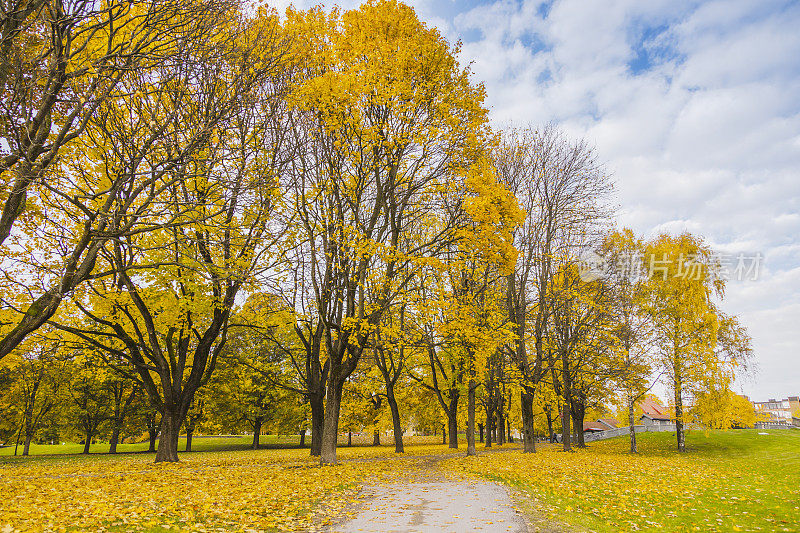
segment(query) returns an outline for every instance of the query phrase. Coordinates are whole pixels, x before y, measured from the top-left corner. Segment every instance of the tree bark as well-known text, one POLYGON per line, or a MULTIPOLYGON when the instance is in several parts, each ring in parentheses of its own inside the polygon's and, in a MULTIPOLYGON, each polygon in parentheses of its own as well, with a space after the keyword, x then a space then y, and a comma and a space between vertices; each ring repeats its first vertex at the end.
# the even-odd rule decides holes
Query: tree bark
POLYGON ((630 452, 633 454, 638 453, 637 442, 635 428, 634 405, 633 399, 629 395, 628 402, 628 420, 629 424, 630 446, 630 452))
POLYGON ((533 394, 523 391, 521 393, 521 411, 523 426, 523 453, 533 453, 536 451, 534 431, 533 394))
POLYGON ((676 318, 673 340, 673 368, 674 372, 673 381, 674 392, 677 447, 679 452, 685 452, 685 438, 683 418, 682 391, 682 362, 681 355, 678 344, 679 326, 676 318))
POLYGON ((87 434, 87 436, 84 444, 84 448, 82 452, 82 454, 89 454, 90 452, 90 447, 92 438, 92 434, 87 434))
POLYGON ((479 442, 483 443, 484 441, 484 425, 482 424, 478 424, 479 436, 479 442))
POLYGON ((324 396, 320 394, 310 396, 311 417, 312 423, 311 446, 310 455, 319 457, 321 454, 325 412, 324 407, 324 396))
POLYGON ((457 408, 459 396, 457 389, 455 392, 451 391, 449 406, 449 412, 447 413, 448 419, 448 436, 449 448, 456 449, 458 448, 458 441, 457 418, 458 411, 457 408))
POLYGON ((155 452, 156 450, 156 440, 158 435, 156 430, 152 428, 149 432, 149 443, 148 452, 155 452))
POLYGON ((443 423, 442 440, 442 444, 446 444, 448 442, 447 437, 447 431, 444 424, 443 423))
POLYGON ((506 443, 505 434, 506 422, 504 408, 504 396, 501 394, 499 397, 499 401, 497 407, 497 433, 496 442, 498 445, 502 445, 506 443))
POLYGON ((304 429, 299 431, 300 438, 299 447, 301 448, 305 446, 306 430, 304 429))
POLYGON ((120 426, 117 419, 115 419, 113 428, 109 443, 109 454, 117 454, 117 447, 121 430, 120 426))
POLYGON ((476 456, 475 435, 475 416, 476 392, 475 394, 476 385, 473 379, 470 379, 468 393, 468 410, 467 433, 467 456, 476 456))
POLYGON ((511 421, 507 419, 506 423, 507 427, 507 442, 509 443, 513 443, 514 441, 511 430, 511 421))
POLYGON ((571 429, 570 424, 571 420, 572 388, 569 363, 569 355, 567 350, 562 350, 561 359, 562 357, 562 378, 563 396, 564 402, 561 410, 562 432, 563 451, 572 451, 571 440, 571 429))
POLYGON ((492 415, 487 407, 486 422, 486 431, 485 448, 492 448, 492 415))
POLYGON ((262 417, 257 417, 253 424, 253 439, 251 447, 252 449, 257 450, 260 445, 260 437, 263 421, 262 417))
POLYGON ((683 410, 681 388, 681 383, 679 375, 677 371, 674 385, 675 389, 674 397, 675 401, 675 409, 677 446, 678 452, 685 452, 685 433, 683 421, 683 410))
POLYGON ((581 448, 586 448, 585 439, 583 429, 583 417, 580 415, 578 415, 577 419, 574 419, 574 428, 576 436, 576 445, 581 448))
POLYGON ((146 415, 146 421, 148 430, 149 444, 148 452, 156 452, 156 441, 158 434, 159 424, 156 423, 157 411, 151 414, 146 415))
POLYGON ((335 378, 335 376, 331 375, 329 385, 326 392, 326 400, 321 448, 321 464, 334 464, 338 463, 336 451, 338 436, 338 425, 342 394, 344 382, 335 378))
POLYGON ((573 426, 576 437, 576 445, 581 448, 585 448, 586 447, 583 429, 583 424, 585 416, 585 405, 583 401, 583 397, 581 393, 578 393, 574 399, 572 404, 571 415, 572 413, 573 426))
POLYGON ((550 406, 548 405, 545 410, 546 417, 548 430, 548 442, 553 443, 555 442, 554 438, 553 423, 553 418, 550 410, 550 406))
POLYGON ((26 434, 22 455, 24 456, 28 456, 33 435, 31 434, 26 434))
POLYGON ((156 455, 155 462, 178 462, 178 450, 179 432, 182 421, 178 413, 165 407, 161 419, 161 424, 160 433, 156 455))
POLYGON ((187 430, 186 435, 186 442, 185 451, 187 452, 191 452, 192 450, 192 442, 194 429, 192 428, 187 430))
POLYGON ((403 432, 400 419, 399 408, 394 393, 393 386, 391 389, 387 386, 387 399, 390 409, 393 426, 393 433, 395 445, 395 453, 404 453, 403 432))
POLYGON ((379 430, 375 429, 373 435, 373 446, 380 446, 380 434, 379 430))
POLYGON ((500 400, 497 405, 497 438, 496 442, 501 446, 506 443, 506 426, 505 397, 501 392, 500 396, 500 400))

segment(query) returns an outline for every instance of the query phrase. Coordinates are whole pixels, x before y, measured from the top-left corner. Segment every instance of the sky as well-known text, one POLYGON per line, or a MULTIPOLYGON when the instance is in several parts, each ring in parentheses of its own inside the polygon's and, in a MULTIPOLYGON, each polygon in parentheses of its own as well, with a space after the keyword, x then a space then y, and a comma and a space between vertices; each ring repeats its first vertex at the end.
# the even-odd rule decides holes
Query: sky
MULTIPOLYGON (((498 1, 408 0, 423 21, 438 28, 451 43, 462 41, 461 62, 471 65, 474 81, 485 83, 492 122, 495 126, 556 124, 573 138, 588 140, 614 180, 618 224, 647 237, 663 232, 678 233, 687 230, 702 237, 734 267, 741 256, 750 270, 743 280, 730 279, 722 305, 724 312, 737 315, 752 335, 757 374, 737 381, 736 390, 758 400, 800 395, 800 1, 734 0, 699 2, 676 0, 612 0, 498 1)), ((318 2, 295 1, 293 5, 303 9, 318 2)), ((360 2, 341 1, 342 8, 357 6, 360 2)), ((270 2, 281 10, 290 2, 270 2)))

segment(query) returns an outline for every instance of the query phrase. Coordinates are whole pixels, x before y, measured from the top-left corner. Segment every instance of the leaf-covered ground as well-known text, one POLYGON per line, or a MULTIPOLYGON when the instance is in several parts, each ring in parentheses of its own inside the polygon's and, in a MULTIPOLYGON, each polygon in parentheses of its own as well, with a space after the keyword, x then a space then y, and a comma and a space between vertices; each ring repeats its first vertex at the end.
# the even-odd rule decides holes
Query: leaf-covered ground
POLYGON ((632 456, 627 452, 628 442, 625 438, 593 443, 587 449, 568 454, 549 446, 534 455, 512 452, 446 460, 443 467, 470 475, 478 475, 505 483, 527 494, 536 513, 560 522, 595 531, 626 531, 649 530, 678 531, 800 531, 800 431, 770 430, 768 435, 759 435, 755 429, 723 432, 690 432, 687 441, 688 453, 679 455, 675 450, 674 435, 670 433, 640 435, 640 455, 632 456))
MULTIPOLYGON (((351 502, 365 480, 376 481, 402 474, 405 464, 414 460, 387 461, 380 459, 393 455, 393 447, 355 447, 340 449, 341 465, 322 467, 309 457, 307 449, 218 452, 183 454, 179 464, 153 464, 151 454, 33 458, 26 460, 7 460, 0 465, 0 531, 237 531, 310 530, 324 525, 351 502)), ((410 457, 448 451, 442 445, 414 445, 407 448, 410 457)))

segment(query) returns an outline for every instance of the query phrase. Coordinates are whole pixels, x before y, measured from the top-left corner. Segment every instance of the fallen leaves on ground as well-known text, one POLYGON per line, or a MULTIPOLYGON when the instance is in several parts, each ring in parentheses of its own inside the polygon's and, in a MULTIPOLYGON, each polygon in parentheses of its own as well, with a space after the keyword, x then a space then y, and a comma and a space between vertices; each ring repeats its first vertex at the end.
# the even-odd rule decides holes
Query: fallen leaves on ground
MULTIPOLYGON (((325 523, 350 503, 365 480, 378 482, 389 475, 397 476, 413 465, 413 460, 381 460, 394 455, 392 447, 341 449, 339 454, 341 465, 320 467, 316 458, 308 457, 308 450, 270 450, 184 454, 178 464, 153 464, 151 455, 130 455, 94 460, 90 457, 75 457, 44 461, 34 459, 10 461, 0 465, 0 532, 4 527, 11 531, 164 531, 168 530, 215 531, 239 531, 310 530, 325 523)), ((409 446, 407 456, 447 453, 447 449, 439 445, 409 446)))

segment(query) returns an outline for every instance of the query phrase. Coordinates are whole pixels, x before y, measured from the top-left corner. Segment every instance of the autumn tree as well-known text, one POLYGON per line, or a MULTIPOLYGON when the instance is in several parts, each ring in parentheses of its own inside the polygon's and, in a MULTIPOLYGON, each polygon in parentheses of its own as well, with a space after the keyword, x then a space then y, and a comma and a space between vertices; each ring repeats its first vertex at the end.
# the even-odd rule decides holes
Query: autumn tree
POLYGON ((59 414, 67 400, 65 393, 68 386, 66 367, 68 363, 66 355, 63 350, 64 345, 57 337, 41 335, 33 335, 14 354, 3 362, 8 384, 2 388, 0 399, 2 417, 10 427, 19 428, 17 432, 24 440, 22 456, 29 456, 30 446, 43 424, 48 418, 59 414))
POLYGON ((685 431, 686 417, 684 402, 686 397, 730 383, 736 367, 746 363, 751 353, 749 337, 736 320, 723 314, 716 304, 715 297, 722 297, 725 283, 717 273, 717 264, 711 249, 698 237, 685 233, 677 236, 662 234, 647 244, 645 260, 648 277, 647 309, 652 318, 659 363, 663 367, 673 393, 678 451, 685 452, 685 431))
MULTIPOLYGON (((26 336, 52 318, 63 299, 91 276, 101 249, 109 241, 170 220, 141 219, 141 207, 154 204, 166 171, 182 164, 208 132, 155 155, 153 140, 171 120, 169 114, 156 113, 143 94, 152 94, 142 79, 158 68, 164 84, 173 79, 165 67, 188 52, 191 43, 212 39, 214 27, 231 5, 215 0, 196 3, 180 1, 151 2, 129 1, 94 2, 27 1, 5 1, 0 18, 0 203, 0 247, 4 276, 0 291, 0 359, 10 353, 26 336), (99 131, 119 109, 127 108, 137 117, 139 130, 145 130, 135 143, 114 144, 99 131), (99 152, 127 151, 125 158, 110 162, 105 172, 83 167, 90 146, 99 152)), ((226 108, 220 107, 204 117, 206 127, 212 127, 226 108)))
POLYGON ((707 429, 753 428, 756 421, 756 415, 753 405, 747 398, 733 392, 725 386, 720 388, 703 390, 697 393, 694 398, 694 404, 690 410, 691 419, 707 429))
POLYGON ((101 366, 98 356, 92 352, 78 353, 71 359, 70 364, 69 396, 72 403, 67 415, 76 433, 83 439, 84 447, 82 453, 88 454, 93 440, 101 435, 112 415, 111 408, 112 403, 107 384, 111 370, 101 366))
POLYGON ((300 239, 309 254, 307 276, 312 288, 308 309, 312 309, 327 359, 327 380, 321 462, 335 464, 339 411, 344 383, 356 367, 383 315, 426 258, 434 256, 453 239, 449 231, 458 223, 458 211, 447 208, 458 198, 452 194, 479 153, 486 126, 486 111, 482 106, 484 89, 471 85, 468 71, 458 65, 455 52, 437 31, 421 24, 411 8, 394 1, 372 1, 353 11, 289 11, 287 24, 306 62, 301 67, 305 77, 298 83, 290 99, 304 113, 296 123, 294 137, 302 140, 302 152, 293 160, 293 192, 300 239), (424 240, 410 240, 410 228, 431 225, 432 220, 439 230, 422 233, 424 240))
POLYGON ((636 420, 634 414, 636 403, 652 388, 656 380, 652 379, 653 363, 650 349, 653 336, 649 313, 646 307, 646 281, 644 259, 644 242, 627 229, 608 234, 603 243, 600 252, 605 264, 600 271, 612 293, 610 300, 610 334, 613 341, 611 348, 616 357, 619 370, 616 379, 626 407, 631 453, 637 453, 637 443, 635 429, 636 420))
POLYGON ((396 318, 392 312, 388 314, 389 320, 384 319, 384 323, 376 332, 373 350, 375 365, 379 369, 383 382, 385 393, 391 416, 394 442, 396 453, 404 453, 403 432, 401 417, 396 388, 400 379, 404 376, 407 362, 407 356, 406 351, 414 348, 407 346, 407 338, 405 334, 405 308, 401 307, 396 318))
POLYGON ((606 352, 605 325, 607 314, 608 289, 602 279, 585 279, 577 265, 567 263, 555 273, 551 289, 552 315, 552 324, 549 330, 549 342, 554 358, 552 367, 554 391, 562 396, 562 444, 565 451, 571 451, 571 419, 577 423, 572 429, 578 434, 578 445, 583 445, 582 438, 583 429, 582 424, 590 387, 608 377, 602 374, 606 365, 602 359, 606 352))
POLYGON ((535 452, 535 438, 533 433, 534 399, 540 382, 548 377, 551 365, 545 345, 553 308, 549 299, 553 276, 565 258, 575 259, 588 238, 597 234, 608 217, 607 198, 611 185, 592 148, 584 141, 573 142, 552 125, 541 128, 512 128, 502 132, 500 142, 491 155, 500 180, 515 196, 527 216, 514 231, 514 245, 520 253, 515 270, 508 275, 506 283, 506 305, 509 318, 515 326, 516 341, 506 348, 520 375, 521 409, 525 452, 535 452))
POLYGON ((142 393, 137 381, 134 376, 135 369, 129 367, 122 372, 116 372, 107 379, 106 386, 108 390, 112 408, 110 415, 111 431, 109 439, 109 454, 115 454, 124 429, 136 406, 135 401, 142 393))
MULTIPOLYGON (((203 139, 202 148, 154 173, 170 176, 164 189, 159 187, 158 201, 141 205, 142 217, 152 213, 182 222, 119 238, 101 255, 107 276, 96 276, 75 304, 94 324, 93 328, 62 327, 104 352, 125 359, 135 366, 141 386, 161 413, 161 429, 156 461, 177 461, 178 434, 199 388, 209 380, 226 341, 231 315, 239 291, 251 285, 272 266, 270 254, 275 241, 280 238, 281 228, 271 223, 271 214, 277 207, 277 186, 282 167, 290 156, 283 141, 283 93, 287 79, 283 42, 276 15, 263 10, 257 19, 246 21, 240 13, 232 10, 204 42, 192 42, 192 51, 180 63, 161 66, 167 72, 150 80, 147 94, 133 104, 170 119, 156 123, 161 132, 148 152, 153 157, 171 153, 189 139, 203 139), (219 117, 220 109, 228 112, 212 124, 207 123, 208 116, 219 117), (111 342, 121 344, 125 349, 114 348, 111 342)), ((141 121, 127 110, 108 114, 106 121, 120 121, 120 126, 106 130, 118 133, 129 127, 138 134, 141 121)), ((111 151, 109 157, 126 154, 126 145, 115 145, 119 151, 111 151)), ((146 139, 151 131, 143 125, 146 139)))

